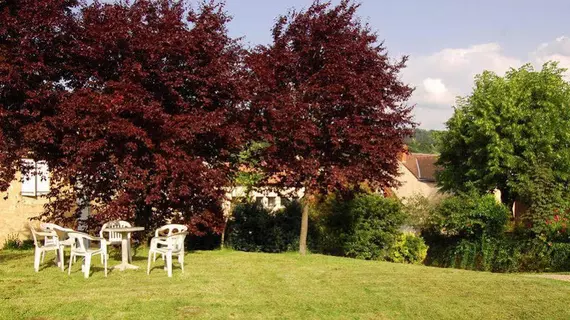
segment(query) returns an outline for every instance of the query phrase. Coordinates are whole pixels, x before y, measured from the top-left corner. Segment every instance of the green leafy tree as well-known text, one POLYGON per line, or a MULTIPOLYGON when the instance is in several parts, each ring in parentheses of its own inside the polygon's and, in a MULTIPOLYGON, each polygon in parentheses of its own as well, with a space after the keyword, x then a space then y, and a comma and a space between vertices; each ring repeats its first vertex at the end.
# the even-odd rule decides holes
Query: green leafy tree
POLYGON ((409 137, 405 141, 408 146, 408 150, 411 152, 418 153, 435 154, 439 153, 440 147, 440 137, 444 131, 419 129, 415 129, 413 136, 409 137))
POLYGON ((482 193, 498 188, 502 191, 503 201, 510 204, 515 200, 522 200, 532 207, 533 195, 532 189, 536 182, 544 179, 537 177, 537 168, 541 169, 541 176, 548 177, 549 183, 566 190, 570 177, 570 84, 564 80, 565 69, 559 68, 556 62, 545 63, 541 71, 535 71, 531 65, 525 65, 518 69, 512 69, 503 77, 487 71, 476 77, 473 91, 470 96, 460 99, 454 114, 447 124, 448 130, 442 134, 442 147, 439 163, 443 169, 438 175, 438 182, 443 190, 455 192, 474 189, 482 193))

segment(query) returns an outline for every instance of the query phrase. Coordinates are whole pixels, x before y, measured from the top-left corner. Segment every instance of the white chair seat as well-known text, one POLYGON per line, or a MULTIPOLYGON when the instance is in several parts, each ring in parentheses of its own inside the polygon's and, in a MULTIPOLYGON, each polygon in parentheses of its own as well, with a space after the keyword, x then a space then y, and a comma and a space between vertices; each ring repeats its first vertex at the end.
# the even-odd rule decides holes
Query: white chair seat
POLYGON ((41 247, 44 248, 42 249, 46 251, 53 250, 58 250, 60 246, 59 245, 51 244, 49 245, 41 247))

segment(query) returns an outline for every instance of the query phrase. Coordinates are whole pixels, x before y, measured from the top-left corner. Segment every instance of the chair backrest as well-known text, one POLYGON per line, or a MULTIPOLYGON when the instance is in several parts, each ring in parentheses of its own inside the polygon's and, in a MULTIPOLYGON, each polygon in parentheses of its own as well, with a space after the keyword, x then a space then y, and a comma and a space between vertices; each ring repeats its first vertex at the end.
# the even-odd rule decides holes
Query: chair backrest
MULTIPOLYGON (((57 233, 53 232, 55 231, 46 230, 46 232, 48 232, 52 234, 51 236, 44 236, 44 246, 51 245, 58 245, 58 238, 57 233)), ((38 238, 39 238, 38 232, 32 224, 30 222, 29 227, 30 228, 32 235, 34 244, 36 248, 40 248, 42 247, 41 243, 38 238)))
POLYGON ((88 248, 87 245, 89 241, 90 236, 79 232, 71 232, 67 234, 73 241, 71 248, 72 253, 73 252, 80 253, 86 253, 88 248))
POLYGON ((172 252, 177 252, 184 251, 184 245, 185 237, 187 236, 188 232, 178 232, 180 233, 175 233, 167 237, 167 248, 172 250, 172 252))
POLYGON ((33 225, 31 224, 29 224, 29 227, 32 234, 34 244, 36 248, 42 247, 41 246, 40 244, 39 246, 38 237, 36 234, 36 231, 33 225))
MULTIPOLYGON (((73 232, 74 232, 74 230, 69 228, 65 228, 53 223, 42 223, 39 228, 45 231, 50 231, 55 232, 58 236, 60 241, 65 241, 68 237, 68 233, 73 232)), ((47 237, 45 240, 45 245, 48 245, 49 240, 47 237)))
POLYGON ((182 232, 186 232, 188 229, 188 227, 184 225, 180 224, 170 224, 162 226, 155 231, 155 236, 166 235, 164 236, 169 236, 175 233, 182 232))
POLYGON ((100 237, 105 238, 109 241, 112 242, 121 241, 122 237, 121 233, 115 232, 105 232, 109 234, 107 239, 104 234, 104 230, 108 229, 119 228, 130 227, 132 226, 129 222, 120 220, 116 220, 118 221, 113 221, 105 223, 102 227, 100 233, 100 237))

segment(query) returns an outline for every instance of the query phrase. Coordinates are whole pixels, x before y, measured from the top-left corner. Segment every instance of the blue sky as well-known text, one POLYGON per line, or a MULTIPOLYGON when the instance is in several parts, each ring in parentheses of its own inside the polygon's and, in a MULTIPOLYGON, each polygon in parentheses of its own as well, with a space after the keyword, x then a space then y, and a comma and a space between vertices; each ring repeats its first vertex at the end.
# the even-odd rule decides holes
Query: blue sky
MULTIPOLYGON (((570 1, 566 0, 481 0, 477 1, 461 0, 402 0, 398 1, 382 0, 360 0, 362 5, 358 14, 376 30, 392 56, 409 55, 410 61, 403 75, 403 79, 415 87, 416 91, 410 102, 416 105, 415 116, 421 127, 431 129, 441 129, 452 113, 455 97, 469 94, 473 83, 473 77, 484 70, 490 70, 502 74, 511 67, 518 67, 525 63, 530 62, 538 67, 548 60, 559 60, 562 66, 570 68, 570 1)), ((252 45, 269 43, 270 31, 276 16, 287 12, 289 8, 302 8, 310 5, 312 0, 226 0, 227 11, 235 18, 228 27, 232 37, 245 36, 244 42, 252 45)))
MULTIPOLYGON (((487 69, 503 75, 511 67, 517 68, 526 63, 531 63, 538 68, 547 61, 553 60, 560 61, 560 65, 570 70, 570 0, 364 0, 360 0, 361 6, 358 15, 370 24, 383 40, 391 56, 410 55, 408 66, 403 72, 402 79, 417 89, 409 103, 415 105, 415 118, 422 128, 441 129, 445 127, 444 123, 451 116, 456 97, 468 95, 472 88, 474 76, 487 69)), ((229 26, 229 32, 234 37, 244 37, 244 43, 251 45, 270 43, 270 30, 277 16, 286 13, 292 8, 301 9, 310 6, 313 0, 225 0, 227 10, 233 19, 229 26)), ((200 0, 188 0, 197 4, 200 0)), ((102 0, 109 3, 114 0, 102 0)))

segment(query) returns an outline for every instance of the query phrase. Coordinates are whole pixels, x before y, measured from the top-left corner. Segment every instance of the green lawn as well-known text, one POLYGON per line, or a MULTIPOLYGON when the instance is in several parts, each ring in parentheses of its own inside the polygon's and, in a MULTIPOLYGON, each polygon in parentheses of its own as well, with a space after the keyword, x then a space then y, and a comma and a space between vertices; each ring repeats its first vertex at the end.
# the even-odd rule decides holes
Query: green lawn
MULTIPOLYGON (((105 279, 98 258, 90 279, 84 279, 79 269, 79 263, 75 264, 70 277, 48 262, 54 255, 48 255, 40 273, 33 273, 33 251, 0 251, 0 319, 183 319, 187 318, 252 319, 325 319, 329 318, 352 319, 570 319, 570 283, 524 275, 506 275, 347 259, 317 255, 302 257, 295 254, 260 254, 223 251, 190 253, 186 255, 186 272, 175 269, 173 278, 168 279, 159 260, 150 276, 146 275, 145 269, 121 272, 113 270, 105 279)), ((134 263, 146 268, 146 252, 138 249, 134 263)), ((111 265, 118 263, 113 250, 111 265)))

